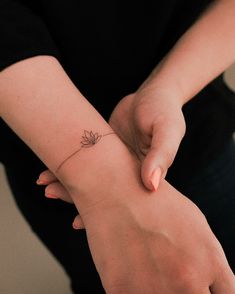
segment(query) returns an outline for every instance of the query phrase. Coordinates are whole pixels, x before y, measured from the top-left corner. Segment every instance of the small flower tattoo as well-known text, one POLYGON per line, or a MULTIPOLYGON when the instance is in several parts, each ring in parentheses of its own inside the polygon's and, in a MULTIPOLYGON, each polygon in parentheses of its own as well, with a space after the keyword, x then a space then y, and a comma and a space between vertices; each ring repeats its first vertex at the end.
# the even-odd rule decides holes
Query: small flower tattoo
POLYGON ((80 143, 82 144, 81 147, 84 148, 92 147, 94 145, 100 140, 102 136, 100 135, 97 134, 99 133, 93 133, 91 130, 90 132, 86 130, 84 130, 84 135, 82 137, 82 141, 80 143))
POLYGON ((61 162, 59 166, 57 167, 56 172, 58 172, 58 171, 65 162, 72 157, 77 153, 83 149, 84 148, 86 148, 94 146, 101 138, 106 136, 109 135, 114 134, 116 133, 112 132, 103 135, 99 135, 96 131, 96 133, 94 133, 91 131, 84 130, 84 134, 82 136, 82 141, 80 141, 81 145, 79 149, 76 150, 61 162))

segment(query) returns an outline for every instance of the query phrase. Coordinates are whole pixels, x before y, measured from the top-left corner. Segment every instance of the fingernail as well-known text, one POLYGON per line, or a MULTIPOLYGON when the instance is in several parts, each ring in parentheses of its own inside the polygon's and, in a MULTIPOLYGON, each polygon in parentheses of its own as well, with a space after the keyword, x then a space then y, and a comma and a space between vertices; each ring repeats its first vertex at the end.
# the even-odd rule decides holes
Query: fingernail
POLYGON ((45 182, 39 179, 37 179, 36 184, 40 185, 47 184, 45 182))
POLYGON ((161 177, 161 170, 162 169, 158 168, 154 170, 151 176, 151 179, 150 180, 153 187, 155 191, 156 191, 159 185, 159 184, 161 177))
POLYGON ((82 229, 82 227, 78 225, 76 225, 75 221, 72 225, 73 229, 77 230, 82 229))
POLYGON ((54 199, 58 199, 58 196, 48 193, 44 195, 48 198, 54 199))

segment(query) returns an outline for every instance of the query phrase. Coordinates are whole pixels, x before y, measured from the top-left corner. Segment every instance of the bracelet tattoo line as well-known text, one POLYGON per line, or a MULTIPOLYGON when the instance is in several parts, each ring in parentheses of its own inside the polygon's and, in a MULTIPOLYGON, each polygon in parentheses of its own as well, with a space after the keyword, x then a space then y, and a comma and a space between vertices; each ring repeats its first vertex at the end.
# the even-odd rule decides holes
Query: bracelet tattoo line
POLYGON ((81 145, 81 147, 77 150, 74 152, 60 163, 61 164, 57 167, 56 172, 58 172, 58 171, 64 163, 74 155, 80 151, 84 148, 89 148, 93 146, 99 142, 101 138, 106 136, 108 135, 115 134, 115 132, 108 133, 103 135, 99 135, 96 131, 96 133, 94 133, 91 131, 84 130, 84 134, 82 136, 82 141, 80 141, 81 145))

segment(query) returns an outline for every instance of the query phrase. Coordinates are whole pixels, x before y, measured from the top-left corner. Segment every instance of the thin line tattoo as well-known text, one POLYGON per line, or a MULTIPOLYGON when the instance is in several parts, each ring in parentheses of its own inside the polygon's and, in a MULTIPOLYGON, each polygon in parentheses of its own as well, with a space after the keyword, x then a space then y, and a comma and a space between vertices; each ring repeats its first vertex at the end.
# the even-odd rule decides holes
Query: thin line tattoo
POLYGON ((84 130, 84 134, 82 136, 82 140, 80 141, 81 145, 81 147, 70 155, 70 156, 63 160, 57 168, 56 171, 57 173, 58 171, 65 162, 73 156, 84 148, 89 148, 93 146, 99 142, 101 138, 108 135, 115 134, 115 132, 108 133, 103 135, 99 135, 96 131, 96 133, 94 133, 91 131, 84 130))

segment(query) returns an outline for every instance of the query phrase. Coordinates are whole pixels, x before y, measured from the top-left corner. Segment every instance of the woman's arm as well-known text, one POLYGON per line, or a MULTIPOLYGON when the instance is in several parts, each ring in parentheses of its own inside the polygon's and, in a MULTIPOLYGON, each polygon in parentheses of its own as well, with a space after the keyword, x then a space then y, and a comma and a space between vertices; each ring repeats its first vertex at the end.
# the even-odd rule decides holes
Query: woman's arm
MULTIPOLYGON (((53 172, 57 174, 65 185, 79 185, 80 189, 92 189, 92 183, 96 181, 97 173, 104 182, 108 173, 110 176, 115 169, 115 165, 122 156, 123 152, 127 152, 126 147, 114 133, 97 139, 98 143, 88 148, 81 148, 81 142, 86 143, 82 137, 85 130, 104 135, 111 133, 112 129, 109 125, 87 100, 81 94, 71 81, 56 58, 49 56, 37 56, 16 63, 8 67, 0 73, 0 113, 2 117, 7 123, 10 126, 53 172), (64 162, 70 155, 80 149, 74 156, 71 165, 71 158, 64 162), (64 161, 63 168, 57 169, 64 161)), ((96 195, 94 193, 92 201, 95 200, 96 195)))
POLYGON ((175 45, 156 67, 147 79, 136 92, 123 98, 118 104, 114 110, 110 118, 110 124, 122 139, 133 148, 142 162, 141 172, 143 181, 148 190, 157 189, 160 179, 165 177, 168 169, 173 162, 186 129, 184 117, 182 111, 182 106, 195 95, 212 80, 226 69, 235 59, 235 1, 231 0, 218 0, 213 2, 199 18, 186 32, 177 42, 175 45))
POLYGON ((194 96, 211 81, 220 74, 235 61, 235 1, 231 0, 218 0, 213 2, 195 23, 178 41, 172 49, 155 69, 143 86, 153 90, 162 89, 175 99, 175 97, 179 98, 181 104, 184 104, 194 96))
POLYGON ((106 292, 110 294, 123 293, 155 293, 157 288, 162 293, 167 293, 169 289, 175 293, 188 293, 189 291, 197 293, 209 293, 209 285, 222 290, 217 293, 232 293, 234 280, 222 250, 209 228, 201 213, 190 201, 183 197, 167 183, 163 182, 155 196, 149 197, 151 192, 145 190, 139 179, 139 163, 116 135, 110 135, 100 139, 95 145, 81 150, 65 162, 63 161, 79 148, 84 129, 96 131, 100 134, 110 133, 110 127, 73 85, 56 59, 48 56, 38 56, 17 63, 5 69, 0 75, 0 107, 2 117, 60 179, 65 185, 80 212, 86 228, 90 249, 106 292), (64 163, 58 171, 58 167, 64 163))
POLYGON ((110 132, 110 127, 82 95, 74 85, 64 71, 62 67, 54 57, 48 56, 38 56, 18 62, 7 68, 0 73, 0 113, 3 118, 13 129, 54 172, 61 162, 72 153, 79 148, 81 139, 84 129, 87 130, 97 131, 102 134, 110 132))

